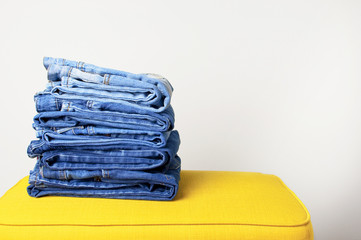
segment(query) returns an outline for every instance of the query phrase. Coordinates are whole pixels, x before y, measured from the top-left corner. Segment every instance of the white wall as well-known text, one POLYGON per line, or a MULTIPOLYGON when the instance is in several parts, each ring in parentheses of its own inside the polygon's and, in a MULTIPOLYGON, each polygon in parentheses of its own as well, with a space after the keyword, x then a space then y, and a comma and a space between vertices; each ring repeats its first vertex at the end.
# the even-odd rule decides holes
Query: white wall
POLYGON ((174 86, 173 105, 176 112, 176 128, 181 132, 182 142, 180 153, 184 169, 255 171, 276 174, 296 193, 309 209, 313 223, 316 239, 360 239, 361 235, 361 191, 361 110, 361 69, 361 6, 360 1, 203 1, 181 1, 177 3, 168 1, 62 1, 55 4, 48 1, 2 1, 0 5, 0 65, 1 71, 0 106, 1 112, 0 137, 0 151, 2 158, 0 162, 0 196, 13 185, 33 167, 35 160, 27 158, 26 149, 28 144, 35 136, 31 125, 34 112, 33 94, 45 87, 46 73, 42 65, 42 56, 62 57, 133 72, 155 72, 166 76, 174 86))

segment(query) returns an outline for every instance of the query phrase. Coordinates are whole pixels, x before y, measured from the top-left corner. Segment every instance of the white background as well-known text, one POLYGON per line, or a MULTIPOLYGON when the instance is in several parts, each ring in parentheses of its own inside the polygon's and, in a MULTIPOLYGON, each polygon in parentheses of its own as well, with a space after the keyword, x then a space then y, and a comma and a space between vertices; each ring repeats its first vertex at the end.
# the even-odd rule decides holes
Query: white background
POLYGON ((0 196, 28 173, 35 163, 35 159, 29 159, 26 154, 27 145, 35 136, 31 124, 35 113, 33 99, 34 93, 43 89, 46 83, 46 72, 42 65, 42 56, 61 57, 137 73, 144 72, 154 72, 166 76, 175 88, 172 103, 176 113, 176 128, 180 131, 182 142, 180 153, 184 169, 254 171, 278 175, 300 198, 310 211, 316 239, 361 239, 361 149, 361 27, 361 1, 182 1, 178 2, 162 1, 102 1, 0 1, 0 53, 1 83, 0 106, 1 112, 0 137, 0 196))

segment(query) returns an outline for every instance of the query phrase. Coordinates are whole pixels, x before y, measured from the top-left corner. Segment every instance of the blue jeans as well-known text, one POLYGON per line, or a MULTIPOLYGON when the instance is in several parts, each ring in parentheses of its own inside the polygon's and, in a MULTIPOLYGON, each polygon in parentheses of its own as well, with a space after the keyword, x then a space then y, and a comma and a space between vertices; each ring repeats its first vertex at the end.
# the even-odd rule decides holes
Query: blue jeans
POLYGON ((173 131, 170 136, 165 147, 161 148, 154 148, 144 147, 141 149, 127 148, 125 145, 118 149, 110 149, 106 151, 102 150, 76 150, 72 149, 52 150, 43 152, 41 155, 38 155, 38 159, 41 165, 50 170, 61 172, 61 176, 66 175, 62 172, 70 170, 96 170, 100 169, 109 170, 115 169, 120 170, 147 170, 159 168, 168 169, 170 162, 175 156, 179 148, 180 142, 178 131, 173 131))
POLYGON ((58 58, 58 59, 44 57, 44 65, 48 71, 48 81, 61 82, 51 89, 50 93, 58 98, 90 100, 112 102, 137 108, 160 112, 167 108, 170 104, 170 100, 173 89, 169 82, 164 78, 155 76, 150 74, 134 74, 112 69, 104 68, 81 62, 77 62, 58 58))
POLYGON ((143 130, 132 130, 128 129, 112 128, 93 126, 75 126, 77 127, 62 128, 55 131, 51 129, 36 128, 36 135, 44 141, 51 146, 81 146, 85 145, 89 146, 110 145, 120 144, 131 145, 131 144, 158 148, 160 147, 164 147, 171 132, 155 132, 143 130))
POLYGON ((172 107, 170 106, 164 111, 160 113, 139 109, 134 111, 134 108, 114 103, 97 102, 80 100, 69 101, 56 98, 48 93, 41 92, 34 96, 36 108, 39 113, 34 118, 34 125, 38 127, 51 128, 57 128, 72 127, 82 125, 92 125, 119 128, 143 130, 156 131, 168 131, 173 129, 174 125, 174 113, 172 107))
POLYGON ((172 200, 177 192, 178 188, 178 183, 180 179, 180 169, 181 163, 180 158, 177 156, 172 160, 169 168, 165 171, 141 171, 109 170, 81 171, 68 172, 62 180, 57 179, 62 177, 47 171, 38 161, 33 171, 30 172, 29 182, 30 184, 27 189, 29 195, 33 197, 38 197, 50 195, 55 196, 90 197, 115 198, 126 199, 159 200, 172 200), (48 176, 57 178, 47 178, 44 174, 48 176))
MULTIPOLYGON (((149 142, 141 141, 137 141, 144 144, 134 144, 135 141, 131 139, 129 141, 122 139, 113 139, 109 137, 104 137, 105 141, 98 141, 92 144, 87 144, 89 141, 89 137, 95 137, 93 136, 85 136, 86 143, 80 140, 85 139, 81 136, 77 136, 56 134, 58 136, 69 137, 67 138, 77 137, 76 142, 70 142, 69 144, 69 139, 64 140, 59 142, 59 139, 54 142, 53 139, 47 140, 43 138, 49 138, 49 133, 46 136, 39 140, 33 140, 29 145, 27 151, 29 157, 36 157, 42 154, 47 151, 56 150, 72 149, 73 150, 102 150, 107 151, 107 150, 123 148, 128 149, 136 149, 140 150, 149 147, 154 148, 154 144, 149 142), (72 143, 77 143, 73 145, 72 143)), ((178 133, 175 129, 170 133, 176 132, 178 133)), ((50 134, 50 138, 55 134, 50 134)), ((167 131, 166 134, 170 134, 167 131)), ((166 143, 164 142, 162 145, 166 143)))
POLYGON ((136 74, 100 67, 82 62, 76 62, 64 59, 45 57, 43 61, 48 74, 48 83, 45 90, 36 94, 34 98, 38 114, 34 118, 33 127, 36 131, 37 140, 32 141, 28 148, 28 157, 37 157, 37 162, 29 177, 28 194, 33 197, 38 197, 50 195, 57 196, 92 197, 154 200, 171 200, 176 195, 180 178, 180 172, 181 160, 177 154, 180 143, 179 133, 173 129, 175 118, 170 102, 173 89, 167 79, 153 74, 136 74))

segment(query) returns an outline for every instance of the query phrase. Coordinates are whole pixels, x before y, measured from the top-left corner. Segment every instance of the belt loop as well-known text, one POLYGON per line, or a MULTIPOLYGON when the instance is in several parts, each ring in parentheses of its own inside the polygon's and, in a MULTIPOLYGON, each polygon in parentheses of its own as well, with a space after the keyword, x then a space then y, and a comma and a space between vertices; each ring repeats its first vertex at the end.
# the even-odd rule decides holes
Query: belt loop
POLYGON ((104 74, 103 84, 106 85, 107 84, 106 81, 107 83, 107 78, 108 74, 104 74))
POLYGON ((71 76, 71 72, 73 68, 74 67, 70 67, 68 73, 68 77, 70 77, 71 76))

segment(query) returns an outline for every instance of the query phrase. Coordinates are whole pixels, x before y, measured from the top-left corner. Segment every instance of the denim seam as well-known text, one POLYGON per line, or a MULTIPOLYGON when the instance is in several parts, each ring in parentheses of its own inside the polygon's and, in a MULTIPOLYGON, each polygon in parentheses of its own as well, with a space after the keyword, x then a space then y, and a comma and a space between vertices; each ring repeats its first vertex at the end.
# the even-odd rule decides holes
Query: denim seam
POLYGON ((42 142, 41 143, 34 146, 32 146, 30 147, 32 151, 35 149, 40 147, 44 145, 46 143, 42 142))
POLYGON ((85 72, 84 65, 85 63, 80 61, 78 62, 79 64, 77 67, 78 69, 85 72))
POLYGON ((59 107, 57 98, 55 98, 55 103, 57 110, 60 110, 60 107, 59 107))
POLYGON ((107 77, 108 74, 104 74, 103 83, 105 85, 106 85, 106 81, 107 77))
POLYGON ((39 170, 40 175, 43 177, 44 177, 43 171, 43 167, 42 166, 39 170))
POLYGON ((38 173, 37 173, 35 178, 35 182, 34 184, 36 187, 38 173))

